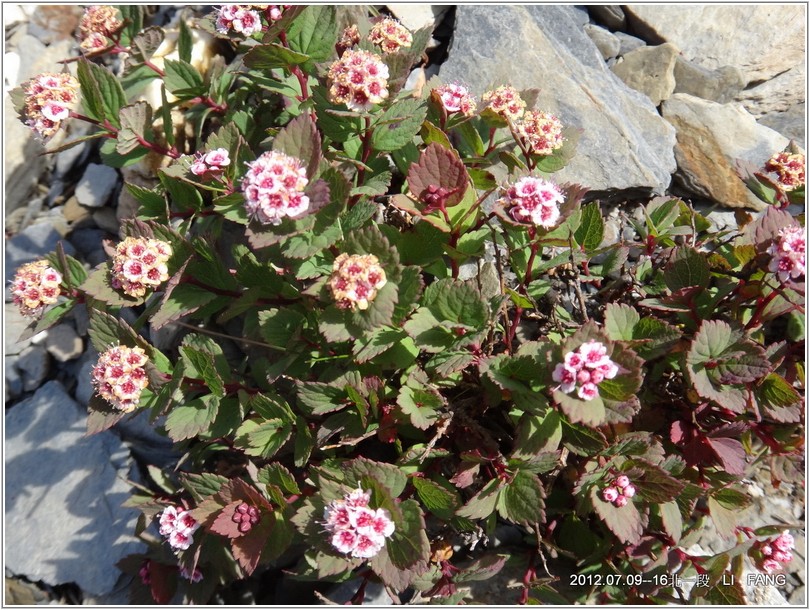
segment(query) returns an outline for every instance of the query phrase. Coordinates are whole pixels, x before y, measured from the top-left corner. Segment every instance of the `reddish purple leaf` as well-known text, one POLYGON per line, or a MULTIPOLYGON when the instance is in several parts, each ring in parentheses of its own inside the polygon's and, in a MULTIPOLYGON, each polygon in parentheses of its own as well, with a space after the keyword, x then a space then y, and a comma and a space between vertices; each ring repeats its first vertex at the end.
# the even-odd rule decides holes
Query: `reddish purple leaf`
POLYGON ((232 539, 244 536, 246 534, 239 530, 239 525, 233 518, 237 508, 244 502, 241 500, 237 500, 227 505, 216 517, 210 527, 210 530, 215 533, 232 539))
POLYGON ((259 522, 252 528, 248 534, 231 541, 231 550, 234 557, 247 575, 252 574, 258 565, 264 547, 270 535, 275 520, 272 514, 265 514, 259 522))
POLYGON ((408 175, 408 185, 412 194, 422 202, 437 208, 439 202, 433 200, 437 197, 442 200, 444 207, 451 207, 457 204, 462 200, 467 188, 469 178, 465 167, 455 152, 444 147, 437 143, 431 143, 421 154, 418 162, 411 165, 408 175))
POLYGON ((746 462, 744 449, 740 441, 730 438, 706 438, 713 452, 724 468, 729 474, 736 475, 743 475, 745 472, 746 462))

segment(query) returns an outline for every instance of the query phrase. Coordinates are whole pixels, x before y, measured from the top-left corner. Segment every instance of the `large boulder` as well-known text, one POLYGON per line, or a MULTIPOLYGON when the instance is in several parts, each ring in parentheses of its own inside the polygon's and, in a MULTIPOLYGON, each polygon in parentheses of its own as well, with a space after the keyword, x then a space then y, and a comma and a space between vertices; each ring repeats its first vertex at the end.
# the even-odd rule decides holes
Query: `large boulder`
POLYGON ((670 43, 654 46, 648 46, 637 49, 625 55, 622 60, 612 67, 613 72, 626 84, 635 90, 646 94, 656 107, 664 100, 668 99, 675 89, 675 84, 674 70, 679 51, 676 46, 670 43))
POLYGON ((675 164, 673 151, 675 136, 673 129, 659 117, 654 106, 647 97, 628 88, 606 66, 598 49, 584 32, 581 23, 582 11, 572 6, 488 6, 458 5, 455 35, 447 62, 441 67, 440 76, 444 82, 458 80, 467 83, 478 96, 494 85, 510 83, 519 89, 539 87, 540 93, 536 107, 556 114, 565 125, 583 128, 577 154, 569 166, 555 175, 555 179, 580 183, 598 192, 625 191, 624 195, 662 192, 668 187, 675 164))
POLYGON ((749 191, 735 171, 736 160, 741 159, 760 167, 774 154, 787 147, 788 139, 767 127, 758 124, 753 116, 738 104, 718 104, 686 94, 678 93, 662 104, 662 116, 674 126, 677 132, 677 144, 675 151, 678 164, 677 182, 690 192, 729 207, 763 209, 766 205, 749 191))
POLYGON ((141 551, 144 546, 132 536, 139 511, 121 506, 130 497, 130 488, 123 479, 131 478, 132 459, 118 437, 110 431, 86 437, 86 414, 71 398, 59 382, 51 381, 42 386, 33 396, 5 410, 5 559, 7 571, 52 585, 75 583, 87 594, 100 595, 112 592, 121 574, 114 564, 125 555, 141 551))

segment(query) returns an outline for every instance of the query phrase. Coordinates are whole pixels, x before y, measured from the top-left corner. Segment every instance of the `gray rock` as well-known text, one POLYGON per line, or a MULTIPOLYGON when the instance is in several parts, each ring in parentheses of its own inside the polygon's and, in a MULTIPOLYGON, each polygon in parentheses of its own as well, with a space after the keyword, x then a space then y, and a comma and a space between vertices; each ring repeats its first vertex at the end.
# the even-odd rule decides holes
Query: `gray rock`
POLYGON ((18 307, 12 303, 4 303, 4 344, 6 357, 19 354, 28 347, 31 343, 30 339, 20 340, 20 338, 33 320, 24 316, 20 313, 18 307))
POLYGON ((71 324, 63 323, 50 328, 47 332, 47 337, 45 345, 48 352, 59 362, 66 362, 79 357, 83 351, 83 340, 79 337, 74 328, 71 324))
POLYGON ((90 595, 102 595, 112 590, 120 574, 114 563, 124 556, 142 550, 142 545, 132 536, 138 511, 121 506, 131 493, 129 487, 121 478, 131 478, 131 459, 118 438, 109 431, 86 437, 86 415, 56 381, 50 381, 30 397, 5 412, 5 559, 7 568, 34 581, 42 580, 51 585, 74 582, 90 595))
MULTIPOLYGON (((5 253, 6 257, 6 283, 12 281, 18 267, 23 264, 39 259, 54 251, 58 242, 63 238, 54 227, 46 223, 37 223, 26 228, 6 241, 5 253)), ((75 250, 69 242, 63 241, 63 246, 67 254, 71 255, 75 254, 75 250)))
POLYGON ((50 44, 62 40, 72 40, 74 32, 78 26, 83 10, 78 6, 39 5, 28 22, 28 32, 36 37, 45 44, 50 44))
POLYGON ((670 184, 670 175, 675 169, 674 154, 675 134, 671 127, 661 120, 649 99, 627 87, 607 69, 597 49, 578 24, 579 11, 569 6, 486 6, 458 5, 455 38, 448 60, 441 68, 441 78, 447 82, 455 78, 468 83, 476 93, 481 93, 494 85, 510 83, 519 89, 541 87, 536 107, 556 114, 565 125, 583 129, 576 155, 567 168, 555 174, 555 179, 583 184, 598 192, 628 190, 638 194, 663 191, 670 184), (481 39, 491 40, 493 44, 481 45, 481 39))
POLYGON ((797 105, 805 103, 806 68, 803 63, 787 71, 776 76, 762 83, 739 92, 736 99, 742 103, 749 112, 758 118, 763 115, 784 112, 797 105))
POLYGON ((749 5, 684 5, 649 5, 638 4, 624 6, 629 25, 646 39, 672 42, 681 50, 686 58, 710 69, 731 65, 740 68, 745 74, 746 84, 769 79, 805 61, 805 38, 806 8, 798 5, 785 5, 777 7, 765 4, 749 5))
POLYGON ((678 50, 674 45, 667 43, 660 45, 643 47, 624 55, 622 60, 611 69, 625 84, 649 97, 653 104, 657 106, 664 100, 669 98, 675 87, 674 68, 678 50))
POLYGON ((173 441, 166 436, 157 432, 156 427, 165 424, 165 418, 159 418, 152 424, 149 419, 149 412, 141 411, 122 420, 116 425, 115 430, 130 449, 132 455, 142 463, 155 465, 162 468, 176 464, 181 454, 175 450, 173 441))
POLYGON ((623 30, 626 25, 626 18, 624 12, 620 6, 616 5, 589 5, 587 9, 591 17, 597 22, 602 24, 612 30, 623 30))
POLYGON ((435 5, 416 3, 395 3, 385 5, 396 18, 400 20, 403 25, 412 31, 427 27, 433 28, 441 19, 450 6, 444 5, 435 5))
POLYGON ((802 103, 792 107, 786 111, 763 115, 757 119, 758 123, 767 126, 788 138, 795 140, 802 148, 806 148, 806 134, 805 130, 806 104, 802 103))
POLYGON ((744 84, 744 77, 740 69, 732 66, 724 66, 711 70, 702 67, 678 54, 675 63, 674 71, 675 83, 674 93, 686 93, 703 99, 720 103, 726 103, 734 99, 740 92, 744 84))
POLYGON ((585 32, 598 48, 604 60, 608 60, 617 57, 621 48, 621 44, 618 38, 605 28, 591 24, 587 24, 583 27, 585 32))
POLYGON ((16 365, 21 374, 23 386, 23 391, 33 391, 40 387, 48 375, 50 368, 50 357, 47 351, 43 346, 37 345, 32 345, 25 349, 17 358, 16 365))
POLYGON ((90 163, 87 167, 81 179, 76 187, 75 196, 80 204, 88 207, 99 208, 106 205, 117 185, 119 177, 117 171, 113 168, 103 165, 90 163))
POLYGON ((95 391, 92 382, 92 371, 98 358, 98 353, 93 350, 84 356, 76 374, 77 385, 74 391, 75 398, 79 405, 83 406, 87 406, 95 391))
MULTIPOLYGON (((90 153, 93 146, 92 142, 84 142, 56 154, 55 159, 55 175, 62 178, 68 177, 72 169, 83 162, 90 153)), ((83 136, 89 133, 90 129, 89 124, 77 121, 74 121, 69 124, 70 130, 70 140, 75 139, 83 136)))
POLYGON ((8 356, 4 359, 5 381, 5 391, 6 393, 4 401, 6 402, 19 396, 23 393, 23 383, 22 378, 16 366, 17 357, 8 356))
POLYGON ((789 141, 773 130, 758 124, 753 117, 737 104, 718 104, 685 94, 676 94, 662 104, 662 116, 674 126, 678 133, 678 144, 676 148, 678 166, 677 181, 690 192, 728 207, 746 207, 760 210, 766 205, 749 192, 736 173, 734 167, 737 159, 742 159, 760 167, 776 152, 785 148, 789 141))
POLYGON ((95 211, 93 214, 93 219, 97 226, 105 231, 114 235, 118 235, 120 227, 120 222, 114 209, 110 207, 105 207, 95 211))
POLYGON ((623 32, 615 32, 614 35, 616 36, 620 43, 619 55, 624 55, 636 49, 646 46, 646 42, 639 38, 623 32))
MULTIPOLYGON (((326 597, 337 604, 348 604, 359 588, 362 580, 357 578, 346 581, 336 586, 331 591, 326 594, 326 597)), ((386 591, 382 584, 377 582, 368 582, 365 591, 365 595, 362 605, 391 605, 393 601, 386 591)))

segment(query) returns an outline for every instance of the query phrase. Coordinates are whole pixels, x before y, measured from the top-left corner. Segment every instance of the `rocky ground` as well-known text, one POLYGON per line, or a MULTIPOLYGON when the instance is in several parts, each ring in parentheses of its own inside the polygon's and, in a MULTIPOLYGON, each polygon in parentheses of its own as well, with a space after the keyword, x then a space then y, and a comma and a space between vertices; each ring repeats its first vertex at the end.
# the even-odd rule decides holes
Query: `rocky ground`
MULTIPOLYGON (((656 194, 673 193, 689 199, 719 227, 734 227, 734 208, 761 209, 733 172, 736 158, 760 165, 792 139, 804 147, 805 7, 797 5, 715 6, 443 6, 392 4, 387 7, 411 29, 430 26, 434 33, 428 64, 414 70, 410 84, 418 88, 437 75, 445 82, 460 81, 478 95, 491 85, 509 82, 519 88, 539 87, 538 107, 556 113, 565 124, 584 129, 574 162, 559 175, 561 180, 587 184, 603 202, 614 240, 633 231, 622 218, 638 212, 638 203, 656 194)), ((127 603, 126 584, 113 564, 140 546, 132 534, 136 513, 121 506, 139 472, 149 464, 166 465, 176 459, 169 444, 138 417, 94 437, 84 437, 84 408, 91 394, 89 371, 97 356, 87 340, 87 315, 78 307, 70 319, 42 334, 19 340, 26 324, 5 294, 5 537, 6 602, 22 604, 75 603, 127 603)), ((119 171, 100 165, 96 144, 88 143, 54 155, 41 156, 42 147, 18 120, 4 97, 6 283, 18 266, 50 252, 61 239, 67 252, 92 267, 106 259, 101 240, 118 238, 119 219, 127 208, 118 204, 123 181, 119 171)), ((4 5, 6 91, 39 72, 60 70, 56 62, 78 53, 74 35, 81 9, 75 6, 4 5)), ((804 522, 804 488, 772 488, 766 475, 758 476, 749 485, 751 525, 804 522)), ((750 601, 806 604, 804 538, 797 535, 797 551, 787 587, 780 591, 749 591, 750 601)), ((222 603, 299 603, 316 599, 287 582, 265 595, 249 589, 222 603)), ((480 585, 475 599, 491 603, 512 603, 518 596, 508 591, 509 573, 480 585)), ((721 551, 728 543, 708 532, 700 544, 705 551, 721 551)), ((340 589, 326 592, 331 599, 343 601, 352 595, 340 589)), ((84 135, 80 124, 73 123, 68 138, 84 135)), ((158 19, 168 17, 173 7, 162 7, 158 19)))

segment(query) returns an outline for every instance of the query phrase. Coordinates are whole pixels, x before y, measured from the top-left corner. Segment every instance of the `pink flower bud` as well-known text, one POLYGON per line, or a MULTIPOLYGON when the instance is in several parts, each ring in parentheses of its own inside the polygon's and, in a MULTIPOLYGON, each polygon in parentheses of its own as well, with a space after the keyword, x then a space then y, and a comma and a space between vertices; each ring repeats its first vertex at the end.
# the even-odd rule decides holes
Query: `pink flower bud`
POLYGON ((635 496, 636 492, 636 489, 631 483, 624 488, 622 492, 624 496, 628 497, 626 498, 631 498, 635 496))
POLYGON ((624 488, 630 484, 630 482, 629 478, 625 475, 621 475, 617 477, 615 482, 619 487, 623 489, 624 488))
POLYGON ((602 490, 602 495, 603 499, 607 502, 612 503, 618 498, 619 494, 618 490, 614 487, 608 487, 602 490))
POLYGON ((628 504, 628 499, 627 497, 623 495, 619 495, 616 499, 614 503, 615 507, 623 507, 628 504))

